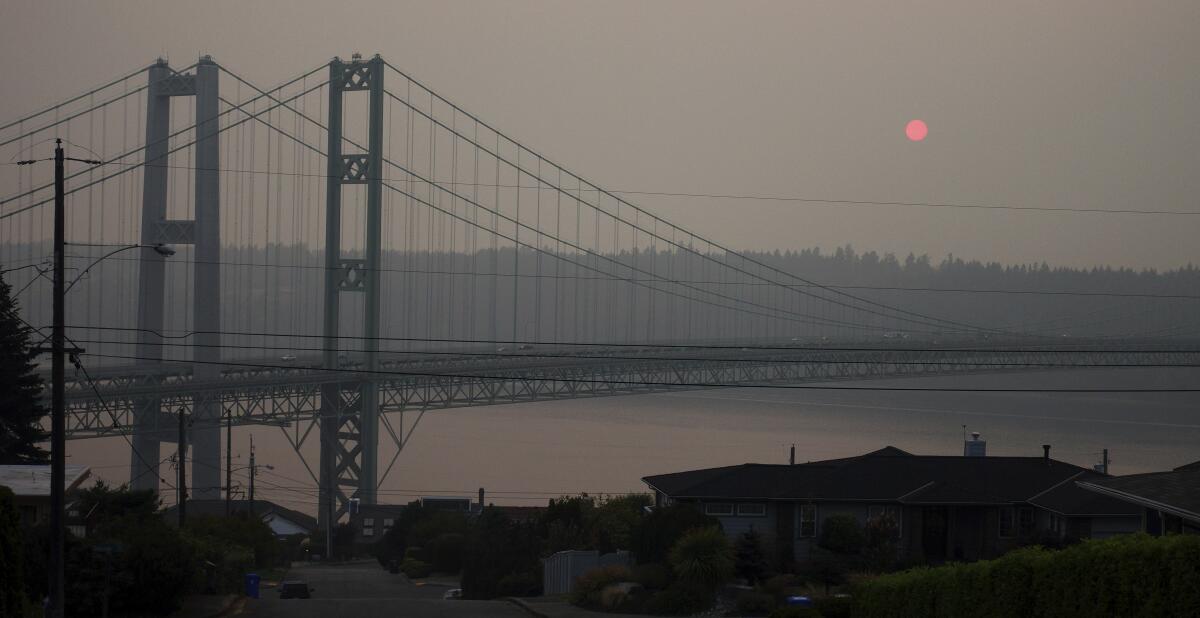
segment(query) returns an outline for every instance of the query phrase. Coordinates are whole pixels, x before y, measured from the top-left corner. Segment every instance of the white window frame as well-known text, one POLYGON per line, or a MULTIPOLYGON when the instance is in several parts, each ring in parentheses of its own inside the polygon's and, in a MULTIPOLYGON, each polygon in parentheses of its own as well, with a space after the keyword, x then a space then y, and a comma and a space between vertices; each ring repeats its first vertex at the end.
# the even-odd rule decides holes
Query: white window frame
POLYGON ((383 518, 383 526, 384 530, 392 528, 394 524, 394 518, 383 518))
POLYGON ((364 528, 374 528, 374 518, 365 518, 361 521, 364 528))
POLYGON ((797 538, 815 538, 818 533, 818 528, 817 523, 818 519, 817 506, 814 504, 799 504, 797 511, 798 524, 797 529, 797 538), (811 523, 811 533, 805 535, 804 528, 806 522, 811 523), (805 515, 806 511, 811 513, 811 517, 806 520, 805 515))
POLYGON ((736 506, 736 515, 742 517, 767 517, 766 503, 738 503, 736 506), (757 507, 757 512, 743 512, 743 507, 757 507))
POLYGON ((704 508, 705 514, 710 516, 725 517, 734 516, 736 511, 733 503, 705 503, 704 508), (722 509, 728 509, 723 512, 716 512, 719 510, 713 507, 722 507, 722 509))
POLYGON ((1017 522, 1016 507, 1012 506, 1001 506, 998 510, 999 515, 998 520, 998 534, 999 538, 1015 538, 1017 533, 1017 522), (1009 534, 1005 535, 1005 523, 1006 518, 1009 523, 1009 534))
POLYGON ((362 536, 367 537, 374 536, 374 527, 364 527, 362 531, 362 536))

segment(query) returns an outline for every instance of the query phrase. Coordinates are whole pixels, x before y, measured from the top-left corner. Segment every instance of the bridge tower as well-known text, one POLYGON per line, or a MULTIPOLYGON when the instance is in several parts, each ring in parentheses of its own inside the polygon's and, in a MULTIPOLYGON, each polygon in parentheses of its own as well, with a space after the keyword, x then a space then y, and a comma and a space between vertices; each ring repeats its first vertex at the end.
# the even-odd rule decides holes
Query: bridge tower
MULTIPOLYGON (((165 257, 148 247, 158 244, 194 245, 193 330, 197 331, 192 349, 194 364, 193 378, 198 381, 219 377, 220 337, 219 112, 219 67, 207 56, 203 56, 192 74, 179 74, 161 59, 148 69, 145 153, 142 213, 139 262, 138 331, 137 354, 143 364, 161 363, 165 304, 165 257), (182 96, 195 96, 195 195, 193 220, 168 220, 167 215, 171 98, 182 96)), ((133 444, 136 450, 131 455, 131 487, 158 490, 160 442, 177 439, 169 415, 190 411, 194 424, 187 441, 193 446, 192 497, 217 499, 221 494, 220 467, 219 404, 195 395, 191 411, 162 410, 160 398, 141 399, 135 409, 133 444)))
POLYGON ((326 232, 323 331, 323 364, 326 369, 339 370, 343 364, 339 354, 342 294, 363 294, 363 319, 359 333, 344 336, 361 337, 363 358, 361 378, 322 386, 321 401, 320 497, 319 516, 320 527, 325 529, 345 512, 348 497, 358 497, 364 505, 376 502, 379 395, 373 372, 378 369, 380 286, 384 65, 379 55, 365 61, 356 53, 349 63, 335 57, 329 64, 326 232), (343 256, 342 201, 343 185, 366 184, 366 213, 362 258, 343 256), (346 93, 365 91, 369 96, 368 151, 343 154, 343 104, 346 93))

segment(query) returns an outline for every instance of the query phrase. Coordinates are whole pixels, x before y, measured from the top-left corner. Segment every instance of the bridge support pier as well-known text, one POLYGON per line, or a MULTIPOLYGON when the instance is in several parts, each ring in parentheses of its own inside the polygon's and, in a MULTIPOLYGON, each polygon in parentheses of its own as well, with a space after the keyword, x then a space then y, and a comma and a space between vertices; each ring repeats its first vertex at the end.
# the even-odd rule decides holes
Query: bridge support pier
POLYGON ((345 513, 348 497, 357 497, 365 504, 375 503, 377 482, 379 407, 378 387, 371 372, 378 370, 381 238, 381 229, 384 64, 379 55, 365 62, 356 54, 350 63, 336 58, 330 63, 328 118, 328 151, 323 342, 323 366, 329 369, 340 369, 353 359, 339 354, 341 331, 340 315, 341 293, 363 293, 363 327, 356 336, 362 337, 362 367, 366 372, 361 379, 324 385, 322 389, 321 407, 320 500, 318 518, 320 527, 327 530, 345 513), (344 258, 342 246, 342 192, 344 185, 366 185, 366 210, 362 258, 344 258), (342 117, 344 94, 355 91, 369 92, 368 153, 343 154, 342 117))
MULTIPOLYGON (((194 245, 194 321, 191 329, 197 331, 193 353, 193 378, 200 381, 220 376, 220 345, 219 108, 219 68, 208 56, 201 58, 193 75, 177 74, 162 59, 148 70, 146 144, 140 248, 138 312, 138 357, 150 364, 161 362, 165 309, 165 257, 151 248, 155 244, 194 245), (193 220, 167 220, 170 113, 170 98, 178 96, 196 96, 195 188, 195 211, 193 220)), ((197 395, 189 408, 194 420, 200 420, 187 440, 193 445, 192 496, 203 499, 220 498, 220 435, 215 420, 222 415, 218 405, 197 395)), ((136 405, 130 478, 132 488, 158 490, 161 440, 175 441, 174 435, 160 428, 161 398, 145 398, 136 405)))

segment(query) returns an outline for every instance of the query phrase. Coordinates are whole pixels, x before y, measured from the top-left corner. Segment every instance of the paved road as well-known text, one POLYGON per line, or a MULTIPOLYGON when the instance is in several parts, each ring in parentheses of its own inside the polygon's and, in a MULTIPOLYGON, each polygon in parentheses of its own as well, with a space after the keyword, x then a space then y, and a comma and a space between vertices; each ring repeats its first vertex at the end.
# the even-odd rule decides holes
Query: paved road
POLYGON ((389 574, 373 561, 343 565, 306 565, 293 568, 286 578, 305 580, 315 589, 311 599, 279 599, 275 589, 265 589, 260 599, 249 599, 237 616, 242 617, 331 618, 414 617, 496 617, 529 618, 526 612, 504 601, 445 601, 441 598, 446 588, 441 586, 416 586, 401 575, 389 574))

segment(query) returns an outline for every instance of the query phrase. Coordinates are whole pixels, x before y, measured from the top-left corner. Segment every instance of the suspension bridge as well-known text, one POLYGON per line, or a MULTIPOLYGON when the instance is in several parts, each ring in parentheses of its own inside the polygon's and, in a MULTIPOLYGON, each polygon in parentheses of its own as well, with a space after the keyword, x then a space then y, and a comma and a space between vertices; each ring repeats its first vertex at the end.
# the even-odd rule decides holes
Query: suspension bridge
MULTIPOLYGON (((399 453, 427 409, 735 386, 791 386, 838 380, 1071 367, 1192 367, 1200 346, 1185 336, 1197 330, 1185 301, 1072 325, 1082 332, 1068 339, 1061 334, 1064 316, 1034 316, 1028 304, 967 321, 880 295, 828 286, 670 222, 581 176, 486 123, 382 58, 333 60, 271 87, 259 87, 207 56, 181 69, 162 60, 0 127, 0 148, 15 154, 34 152, 54 137, 104 163, 68 170, 68 341, 82 350, 67 386, 69 439, 123 436, 130 442, 130 478, 134 488, 158 489, 161 442, 174 442, 179 415, 189 418, 193 497, 220 496, 220 428, 225 423, 278 425, 297 452, 312 439, 320 444, 319 462, 302 461, 321 491, 321 523, 341 517, 351 496, 370 504, 396 460, 380 461, 379 443, 390 439, 399 453)), ((37 166, 7 167, 0 209, 0 260, 30 326, 43 335, 49 313, 47 261, 53 186, 37 166)))

